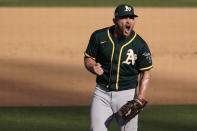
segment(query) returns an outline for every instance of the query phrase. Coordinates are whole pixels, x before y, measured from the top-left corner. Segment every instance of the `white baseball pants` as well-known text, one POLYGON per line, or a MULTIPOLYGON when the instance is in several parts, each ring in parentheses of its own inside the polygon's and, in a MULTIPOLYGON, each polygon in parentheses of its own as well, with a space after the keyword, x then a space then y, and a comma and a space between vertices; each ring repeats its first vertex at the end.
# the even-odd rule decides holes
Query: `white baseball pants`
POLYGON ((134 99, 136 95, 136 90, 134 89, 125 90, 121 91, 110 91, 104 87, 101 86, 97 84, 96 86, 92 100, 90 115, 91 125, 90 130, 93 131, 107 131, 109 125, 114 117, 115 117, 119 126, 120 130, 121 131, 137 131, 138 123, 138 116, 137 116, 130 121, 126 124, 125 124, 123 119, 119 118, 118 117, 114 115, 123 105, 127 103, 127 101, 134 99))

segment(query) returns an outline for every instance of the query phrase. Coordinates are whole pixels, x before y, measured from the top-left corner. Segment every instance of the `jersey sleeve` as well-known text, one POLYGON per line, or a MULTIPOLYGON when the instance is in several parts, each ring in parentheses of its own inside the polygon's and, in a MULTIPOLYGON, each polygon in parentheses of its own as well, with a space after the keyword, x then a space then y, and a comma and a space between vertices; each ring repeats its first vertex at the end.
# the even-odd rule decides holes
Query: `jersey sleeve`
POLYGON ((84 57, 89 57, 95 60, 96 60, 97 53, 98 47, 98 45, 96 41, 96 36, 95 31, 91 36, 86 50, 84 54, 86 56, 84 57))
POLYGON ((137 66, 138 64, 138 70, 143 71, 151 69, 153 67, 152 64, 152 60, 151 53, 147 44, 145 43, 144 43, 142 48, 140 50, 138 56, 138 61, 137 66))

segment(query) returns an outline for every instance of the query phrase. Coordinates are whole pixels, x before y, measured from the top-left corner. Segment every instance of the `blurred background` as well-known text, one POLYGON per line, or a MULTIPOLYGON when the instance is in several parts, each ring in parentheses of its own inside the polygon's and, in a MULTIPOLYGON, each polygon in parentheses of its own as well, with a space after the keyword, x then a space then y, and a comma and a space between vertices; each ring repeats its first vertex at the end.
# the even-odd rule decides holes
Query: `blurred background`
POLYGON ((135 9, 135 13, 140 16, 136 20, 135 31, 147 42, 152 53, 153 62, 152 77, 151 83, 147 98, 150 104, 197 104, 197 69, 196 71, 197 63, 197 17, 195 17, 197 13, 197 2, 194 0, 171 1, 151 0, 153 2, 147 2, 146 0, 132 1, 127 0, 123 1, 119 0, 104 1, 100 0, 73 1, 65 0, 44 0, 40 1, 36 0, 1 0, 0 3, 0 106, 61 106, 84 105, 89 105, 95 86, 95 76, 86 71, 83 62, 84 52, 87 46, 91 33, 95 30, 109 26, 113 24, 112 20, 114 15, 114 10, 117 5, 124 2, 133 5, 135 9))

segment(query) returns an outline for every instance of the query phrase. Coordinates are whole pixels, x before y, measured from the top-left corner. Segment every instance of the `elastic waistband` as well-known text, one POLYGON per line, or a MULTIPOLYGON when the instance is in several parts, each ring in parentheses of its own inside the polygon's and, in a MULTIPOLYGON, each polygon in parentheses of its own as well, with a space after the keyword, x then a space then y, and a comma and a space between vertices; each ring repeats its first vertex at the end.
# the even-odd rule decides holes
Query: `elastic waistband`
POLYGON ((135 90, 135 88, 123 89, 119 89, 119 90, 107 88, 106 87, 101 85, 97 83, 96 86, 96 87, 101 89, 107 92, 113 91, 117 92, 120 91, 131 90, 135 90))
POLYGON ((97 88, 98 88, 107 92, 113 91, 111 90, 110 89, 98 84, 97 82, 96 87, 97 88))

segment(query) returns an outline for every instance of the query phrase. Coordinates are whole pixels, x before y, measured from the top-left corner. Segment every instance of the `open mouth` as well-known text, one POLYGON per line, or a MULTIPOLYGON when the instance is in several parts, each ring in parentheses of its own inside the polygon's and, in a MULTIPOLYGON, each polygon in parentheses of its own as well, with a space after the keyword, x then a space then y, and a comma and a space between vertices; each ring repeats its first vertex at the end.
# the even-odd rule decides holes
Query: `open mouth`
POLYGON ((129 30, 130 28, 130 26, 128 25, 126 25, 126 29, 129 30))

